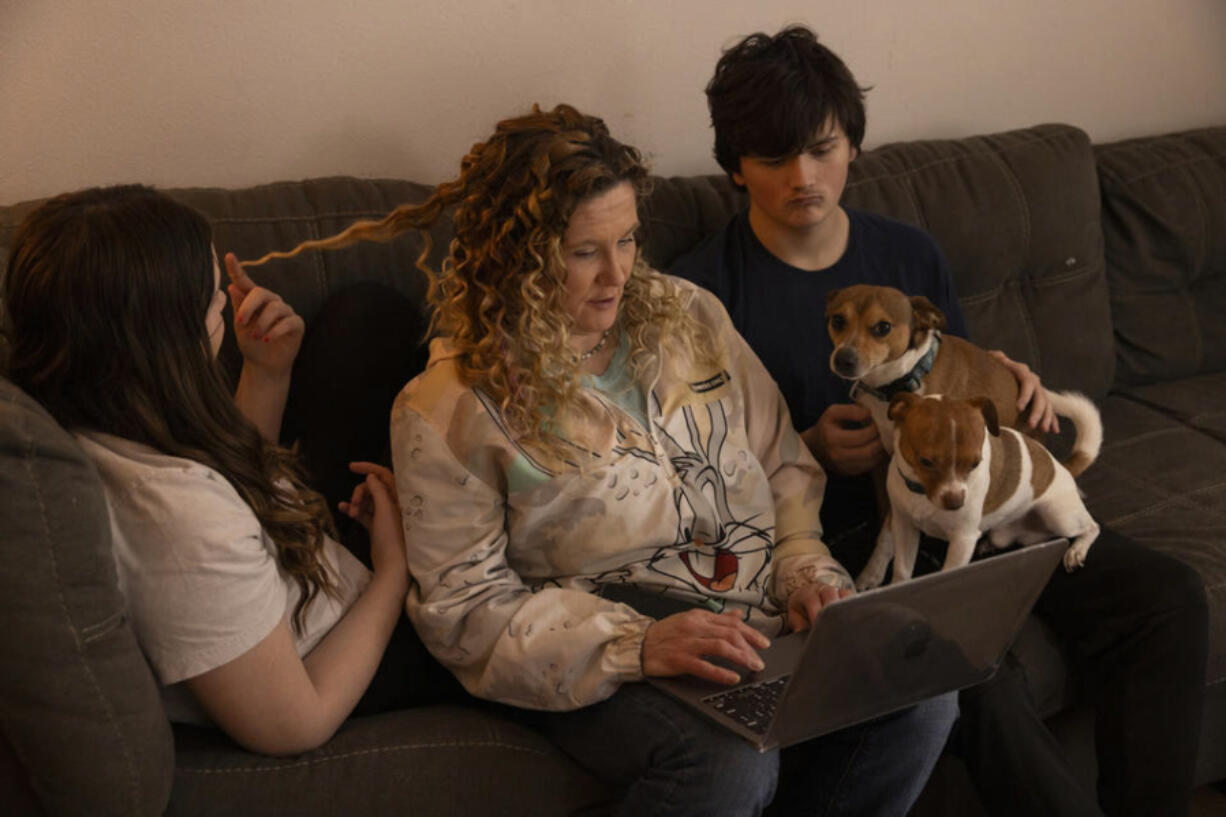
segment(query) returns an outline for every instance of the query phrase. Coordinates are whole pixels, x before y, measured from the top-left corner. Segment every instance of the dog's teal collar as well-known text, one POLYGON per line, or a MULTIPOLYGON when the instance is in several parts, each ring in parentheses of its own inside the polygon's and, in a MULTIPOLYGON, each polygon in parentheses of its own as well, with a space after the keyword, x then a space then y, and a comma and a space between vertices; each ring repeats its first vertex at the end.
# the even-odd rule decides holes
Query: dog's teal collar
POLYGON ((932 342, 928 350, 908 373, 897 379, 878 388, 871 387, 860 381, 856 381, 856 392, 863 391, 885 402, 890 402, 895 395, 902 392, 916 392, 920 387, 923 377, 931 371, 941 342, 939 332, 933 332, 932 342))
POLYGON ((908 478, 902 473, 900 465, 898 468, 898 472, 908 490, 916 494, 924 494, 925 490, 923 485, 908 478))

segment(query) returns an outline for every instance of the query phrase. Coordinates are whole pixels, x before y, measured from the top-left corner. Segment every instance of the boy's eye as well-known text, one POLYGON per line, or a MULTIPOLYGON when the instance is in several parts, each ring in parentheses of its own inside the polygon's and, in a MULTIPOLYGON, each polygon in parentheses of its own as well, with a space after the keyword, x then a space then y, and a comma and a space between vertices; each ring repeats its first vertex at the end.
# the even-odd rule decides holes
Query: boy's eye
POLYGON ((880 321, 872 326, 871 332, 875 337, 880 338, 888 336, 892 328, 891 322, 886 321, 880 321))

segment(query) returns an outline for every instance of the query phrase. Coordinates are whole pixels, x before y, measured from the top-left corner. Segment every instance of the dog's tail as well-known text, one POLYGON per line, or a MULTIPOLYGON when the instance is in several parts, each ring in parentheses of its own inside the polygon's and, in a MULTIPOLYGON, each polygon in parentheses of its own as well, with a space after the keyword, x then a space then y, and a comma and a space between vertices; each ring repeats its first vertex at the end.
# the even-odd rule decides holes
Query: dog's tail
POLYGON ((1074 477, 1078 476, 1094 462, 1100 451, 1103 437, 1101 417, 1094 403, 1082 394, 1069 392, 1048 392, 1056 415, 1071 419, 1077 433, 1072 452, 1068 459, 1063 463, 1074 477))

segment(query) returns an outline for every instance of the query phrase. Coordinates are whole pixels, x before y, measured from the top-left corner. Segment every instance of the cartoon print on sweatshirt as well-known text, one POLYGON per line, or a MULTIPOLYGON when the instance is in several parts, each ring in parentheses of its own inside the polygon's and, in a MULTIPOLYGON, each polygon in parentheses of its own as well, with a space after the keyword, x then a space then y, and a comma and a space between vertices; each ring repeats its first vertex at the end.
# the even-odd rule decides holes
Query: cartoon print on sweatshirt
POLYGON ((723 403, 719 400, 705 404, 705 423, 690 405, 682 408, 688 440, 679 440, 660 428, 661 438, 681 482, 674 490, 674 504, 677 514, 677 534, 672 546, 658 550, 648 568, 690 586, 695 592, 705 596, 736 590, 760 592, 762 601, 766 599, 765 577, 770 558, 773 529, 756 525, 753 516, 738 520, 729 504, 725 476, 735 473, 738 464, 724 459, 724 444, 728 435, 728 419, 723 403))
MULTIPOLYGON (((721 399, 680 409, 684 432, 672 435, 664 426, 654 426, 669 462, 679 478, 672 492, 675 532, 673 543, 655 550, 648 559, 611 566, 579 583, 591 592, 604 583, 651 582, 650 575, 666 579, 666 585, 685 587, 707 600, 707 605, 718 612, 726 608, 724 593, 736 599, 738 606, 767 604, 767 582, 774 527, 759 525, 754 515, 739 519, 729 502, 727 482, 749 459, 742 447, 728 444, 729 428, 727 409, 721 399)), ((649 467, 639 484, 636 469, 613 467, 602 485, 607 492, 602 499, 588 499, 586 511, 578 515, 572 503, 566 516, 544 524, 558 542, 580 538, 583 522, 605 518, 611 508, 655 484, 657 476, 649 467)), ((630 459, 653 465, 659 461, 637 424, 623 410, 598 397, 615 428, 615 441, 609 456, 613 464, 630 459)), ((566 465, 533 455, 516 445, 519 455, 507 472, 510 491, 532 491, 547 485, 566 465)), ((488 398, 477 392, 492 417, 499 418, 488 398)), ((546 582, 528 582, 529 588, 537 592, 546 582)))

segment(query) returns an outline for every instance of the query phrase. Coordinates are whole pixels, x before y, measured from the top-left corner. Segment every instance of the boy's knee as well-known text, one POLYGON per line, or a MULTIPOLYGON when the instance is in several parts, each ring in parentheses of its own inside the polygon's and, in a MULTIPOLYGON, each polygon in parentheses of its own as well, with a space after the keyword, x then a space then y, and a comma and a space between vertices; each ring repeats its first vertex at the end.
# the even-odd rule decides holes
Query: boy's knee
POLYGON ((1176 630, 1180 636, 1190 636, 1195 633, 1204 632, 1207 639, 1208 615, 1208 600, 1203 578, 1195 568, 1174 557, 1169 557, 1159 560, 1151 560, 1147 565, 1140 611, 1169 631, 1176 630))

